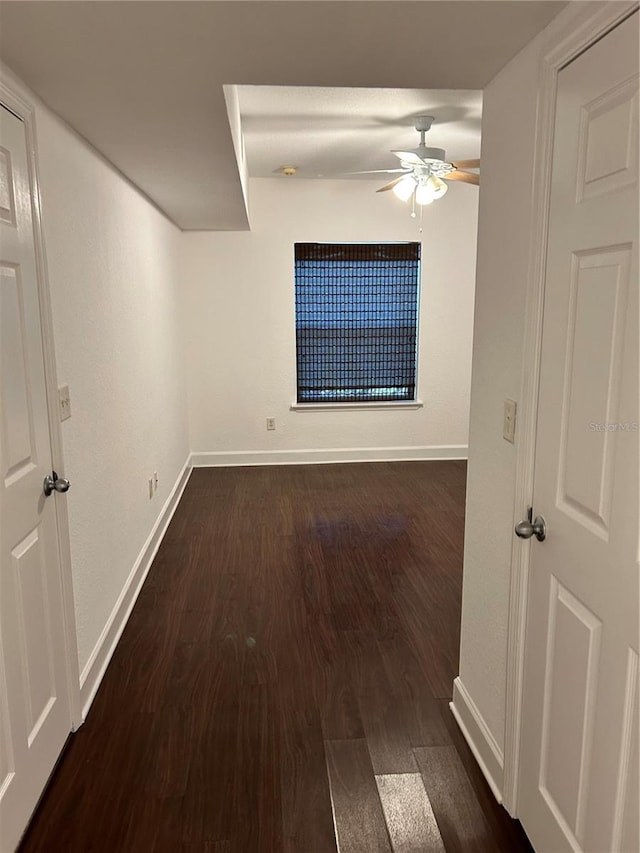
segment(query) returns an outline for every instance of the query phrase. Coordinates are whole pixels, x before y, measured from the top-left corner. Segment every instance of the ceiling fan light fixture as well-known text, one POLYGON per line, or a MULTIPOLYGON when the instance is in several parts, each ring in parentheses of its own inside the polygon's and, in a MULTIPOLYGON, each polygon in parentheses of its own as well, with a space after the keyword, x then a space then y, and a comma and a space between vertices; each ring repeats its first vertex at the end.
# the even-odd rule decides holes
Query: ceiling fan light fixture
POLYGON ((432 175, 420 183, 416 190, 416 203, 420 205, 430 204, 434 201, 442 197, 448 190, 448 185, 441 179, 432 175))
POLYGON ((400 180, 393 188, 393 192, 397 197, 403 201, 408 201, 416 188, 416 179, 411 175, 407 175, 400 180))
POLYGON ((424 186, 419 186, 416 190, 416 203, 422 206, 430 204, 434 201, 434 195, 430 192, 428 187, 424 186))

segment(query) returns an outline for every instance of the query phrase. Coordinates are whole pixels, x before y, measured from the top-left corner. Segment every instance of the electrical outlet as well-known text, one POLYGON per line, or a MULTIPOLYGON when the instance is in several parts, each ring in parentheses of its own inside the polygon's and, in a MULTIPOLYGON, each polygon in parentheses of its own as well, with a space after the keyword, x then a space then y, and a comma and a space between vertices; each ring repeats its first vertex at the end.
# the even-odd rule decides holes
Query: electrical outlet
POLYGON ((157 472, 154 472, 153 475, 154 492, 157 491, 158 485, 158 480, 159 480, 157 472))
POLYGON ((149 499, 153 499, 154 489, 154 482, 153 478, 149 478, 148 484, 149 492, 149 499))
POLYGON ((58 387, 59 401, 59 418, 61 422, 71 417, 71 405, 69 389, 68 385, 58 387))
POLYGON ((267 418, 266 421, 266 428, 268 431, 272 431, 276 429, 276 422, 275 418, 267 418))
POLYGON ((517 406, 516 402, 510 399, 505 399, 504 404, 503 427, 503 438, 510 443, 514 443, 515 439, 516 414, 517 406))

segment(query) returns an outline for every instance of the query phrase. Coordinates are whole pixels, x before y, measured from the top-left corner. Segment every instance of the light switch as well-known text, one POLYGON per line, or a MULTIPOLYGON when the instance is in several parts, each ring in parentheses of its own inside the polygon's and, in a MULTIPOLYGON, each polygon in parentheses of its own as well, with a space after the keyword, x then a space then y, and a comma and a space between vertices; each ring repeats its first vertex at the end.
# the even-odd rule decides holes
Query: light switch
POLYGON ((504 402, 503 431, 503 438, 510 443, 514 443, 515 439, 516 412, 517 406, 516 402, 507 398, 504 402))
POLYGON ((59 416, 61 422, 71 417, 71 405, 69 387, 66 385, 58 387, 59 397, 59 416))

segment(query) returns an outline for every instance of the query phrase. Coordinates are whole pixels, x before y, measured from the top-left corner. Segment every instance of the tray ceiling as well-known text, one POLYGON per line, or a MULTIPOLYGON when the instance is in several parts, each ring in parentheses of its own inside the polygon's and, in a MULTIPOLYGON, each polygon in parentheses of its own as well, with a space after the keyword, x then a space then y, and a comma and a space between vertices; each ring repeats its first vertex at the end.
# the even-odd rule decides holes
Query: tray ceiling
MULTIPOLYGON (((45 2, 1 2, 0 57, 51 108, 109 160, 180 227, 186 230, 247 230, 247 212, 223 89, 224 85, 342 89, 343 107, 338 93, 307 101, 299 98, 295 111, 272 99, 272 113, 260 132, 255 98, 246 116, 250 173, 259 174, 283 164, 273 144, 285 126, 295 144, 291 157, 307 158, 316 174, 341 171, 354 161, 360 169, 379 161, 372 153, 370 161, 338 144, 334 160, 319 157, 320 142, 355 140, 361 133, 379 136, 382 152, 414 140, 407 115, 416 103, 428 107, 434 96, 423 99, 415 90, 479 90, 567 4, 563 2, 523 2, 366 0, 209 2, 45 2), (357 89, 411 90, 399 97, 397 114, 384 98, 376 108, 366 94, 366 109, 354 111, 351 128, 345 115, 357 89), (271 152, 265 161, 254 142, 258 132, 270 136, 271 152), (304 137, 314 122, 316 143, 304 137)), ((473 115, 459 113, 459 130, 473 128, 473 115)), ((450 98, 443 108, 467 110, 470 106, 450 98)), ((452 139, 451 152, 460 158, 467 150, 452 139)), ((441 128, 443 134, 454 131, 454 122, 441 128)))

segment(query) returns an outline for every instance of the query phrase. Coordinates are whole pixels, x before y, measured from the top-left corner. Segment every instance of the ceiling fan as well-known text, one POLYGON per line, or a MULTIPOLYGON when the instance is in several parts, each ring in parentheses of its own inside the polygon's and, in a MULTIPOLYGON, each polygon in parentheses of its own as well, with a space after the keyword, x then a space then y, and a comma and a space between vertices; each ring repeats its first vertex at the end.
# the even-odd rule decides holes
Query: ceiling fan
POLYGON ((420 144, 414 149, 391 151, 401 160, 401 169, 378 170, 368 174, 383 173, 401 175, 377 190, 377 192, 393 191, 396 196, 405 202, 413 198, 414 204, 423 205, 429 204, 441 197, 447 192, 448 187, 445 181, 459 181, 475 185, 479 185, 479 175, 468 169, 478 169, 480 164, 479 159, 463 160, 453 162, 447 161, 444 149, 428 147, 425 143, 425 134, 431 127, 435 117, 426 115, 415 117, 415 128, 420 134, 420 144))

